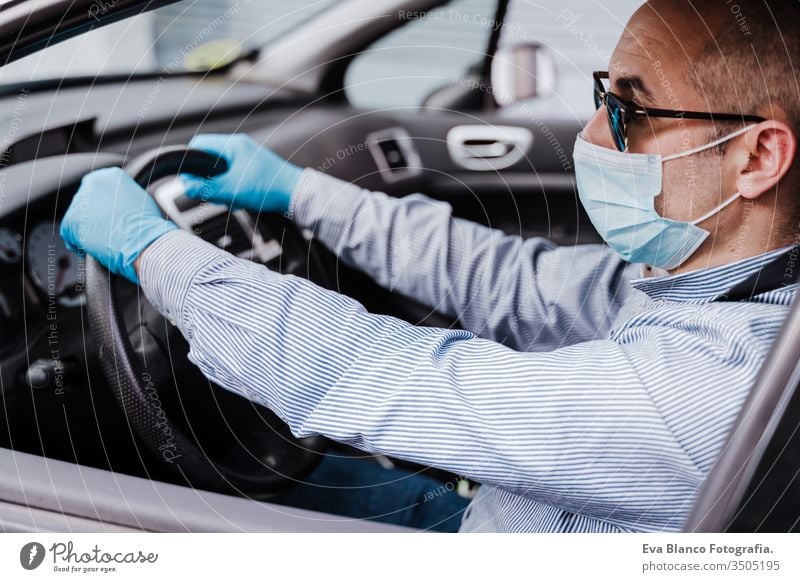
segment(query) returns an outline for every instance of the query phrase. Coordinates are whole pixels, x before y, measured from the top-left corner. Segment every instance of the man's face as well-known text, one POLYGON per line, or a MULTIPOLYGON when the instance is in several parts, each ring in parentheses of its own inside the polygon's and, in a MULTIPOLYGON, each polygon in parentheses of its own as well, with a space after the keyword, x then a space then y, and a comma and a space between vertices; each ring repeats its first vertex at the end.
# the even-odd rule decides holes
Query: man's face
MULTIPOLYGON (((675 110, 716 111, 715 103, 709 103, 691 82, 688 75, 690 60, 710 37, 717 24, 706 15, 700 16, 665 0, 655 0, 644 5, 633 15, 616 47, 609 64, 610 90, 624 99, 633 101, 640 105, 675 110)), ((691 221, 713 208, 736 191, 735 172, 724 156, 704 152, 665 162, 663 168, 663 189, 656 201, 656 210, 662 216, 676 220, 691 221)), ((656 153, 667 156, 710 143, 713 128, 712 121, 659 118, 634 119, 628 126, 628 151, 632 153, 656 153)), ((616 150, 609 129, 605 107, 601 107, 584 128, 584 139, 598 145, 616 150)), ((720 215, 719 228, 724 229, 724 217, 720 215)))

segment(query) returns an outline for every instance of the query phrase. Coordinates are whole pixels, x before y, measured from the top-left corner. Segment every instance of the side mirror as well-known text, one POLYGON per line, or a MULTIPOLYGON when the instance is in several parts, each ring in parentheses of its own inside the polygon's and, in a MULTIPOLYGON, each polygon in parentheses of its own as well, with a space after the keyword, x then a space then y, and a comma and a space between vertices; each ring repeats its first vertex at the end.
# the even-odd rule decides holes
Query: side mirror
POLYGON ((497 104, 501 107, 510 106, 517 102, 529 99, 549 96, 555 91, 556 79, 556 68, 555 61, 550 50, 540 44, 532 43, 521 43, 500 48, 496 52, 492 60, 490 77, 492 88, 492 94, 497 104))

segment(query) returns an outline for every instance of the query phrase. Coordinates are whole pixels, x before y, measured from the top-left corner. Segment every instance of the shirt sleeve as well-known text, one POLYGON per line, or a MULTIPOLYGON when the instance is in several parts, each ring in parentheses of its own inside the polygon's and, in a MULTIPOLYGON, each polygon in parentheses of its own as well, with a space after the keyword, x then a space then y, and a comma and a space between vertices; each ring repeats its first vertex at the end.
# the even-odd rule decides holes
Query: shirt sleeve
POLYGON ((412 298, 425 305, 460 320, 461 324, 481 337, 498 341, 524 351, 549 349, 598 337, 610 327, 627 290, 626 263, 606 247, 598 245, 558 247, 544 238, 527 239, 453 217, 450 205, 416 193, 400 199, 369 191, 311 169, 305 169, 293 194, 290 212, 297 224, 310 230, 346 264, 366 272, 382 286, 412 298))
POLYGON ((190 358, 214 383, 275 410, 297 436, 320 434, 369 452, 381 453, 449 471, 569 510, 619 521, 669 523, 675 519, 675 507, 686 503, 702 479, 696 467, 676 439, 622 346, 610 341, 593 341, 546 353, 521 353, 466 331, 416 327, 395 318, 367 313, 358 302, 293 276, 285 276, 223 252, 185 232, 174 231, 158 239, 143 253, 139 277, 148 300, 178 325, 190 343, 190 358), (646 487, 647 497, 634 493, 646 487))

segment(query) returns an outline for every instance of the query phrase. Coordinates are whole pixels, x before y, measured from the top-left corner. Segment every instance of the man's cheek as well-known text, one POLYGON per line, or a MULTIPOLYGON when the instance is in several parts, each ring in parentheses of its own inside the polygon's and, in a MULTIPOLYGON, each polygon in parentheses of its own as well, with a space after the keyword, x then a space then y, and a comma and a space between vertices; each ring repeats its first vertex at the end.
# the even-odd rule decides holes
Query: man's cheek
POLYGON ((712 174, 719 174, 719 168, 714 168, 712 159, 706 156, 694 155, 667 162, 664 167, 663 189, 656 206, 661 216, 675 220, 689 222, 701 216, 719 203, 718 195, 719 191, 718 180, 711 179, 712 174))
POLYGON ((660 216, 674 220, 685 221, 691 220, 691 208, 696 208, 698 217, 702 212, 701 201, 695 196, 690 188, 683 166, 684 159, 665 162, 663 169, 662 193, 656 198, 656 209, 660 216))

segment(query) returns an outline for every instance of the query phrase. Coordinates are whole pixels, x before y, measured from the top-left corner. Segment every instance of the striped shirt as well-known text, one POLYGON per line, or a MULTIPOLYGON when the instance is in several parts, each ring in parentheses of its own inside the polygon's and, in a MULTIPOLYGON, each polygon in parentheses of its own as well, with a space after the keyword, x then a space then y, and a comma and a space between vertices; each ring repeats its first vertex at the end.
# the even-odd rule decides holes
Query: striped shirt
POLYGON ((311 231, 346 263, 359 267, 384 286, 459 319, 465 329, 422 328, 389 316, 370 314, 357 301, 293 276, 283 276, 224 252, 186 232, 173 231, 156 240, 142 256, 139 275, 146 296, 157 309, 177 324, 190 343, 190 359, 216 384, 275 410, 297 436, 320 434, 362 449, 452 471, 482 484, 463 519, 461 531, 615 532, 680 530, 697 491, 718 454, 789 307, 796 285, 765 293, 748 302, 711 302, 779 251, 704 270, 640 279, 640 266, 626 264, 604 245, 557 247, 543 239, 523 239, 452 217, 449 205, 417 194, 400 199, 366 191, 308 168, 294 191, 290 211, 298 225, 311 231))

